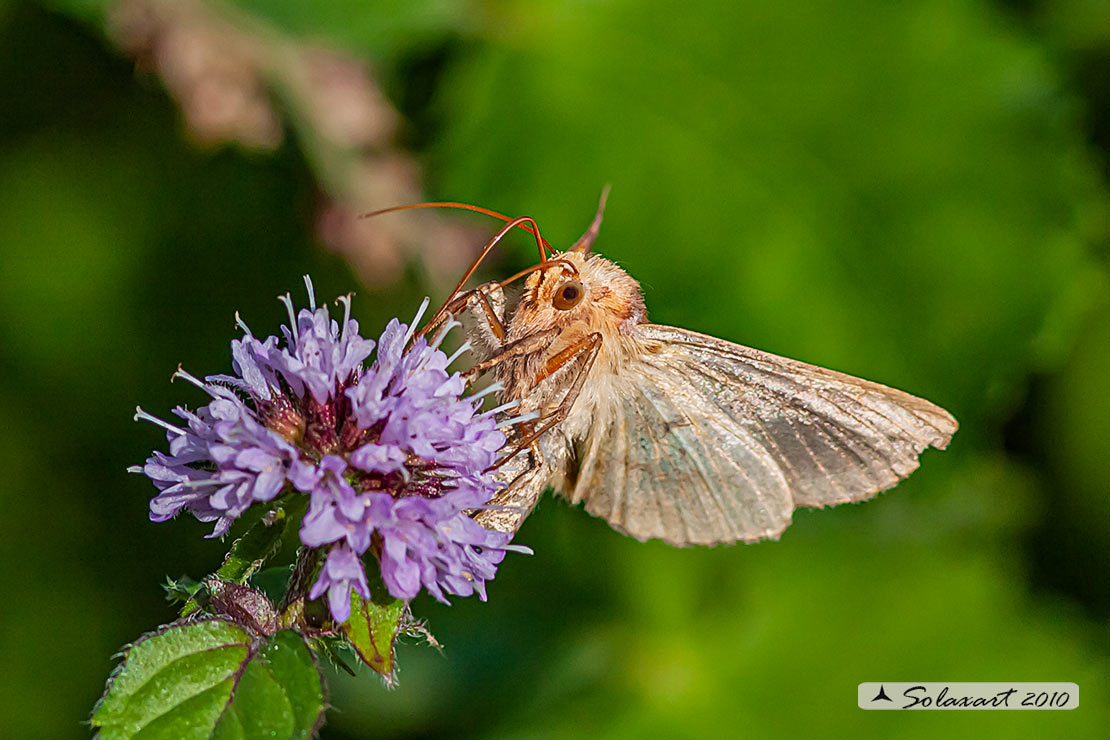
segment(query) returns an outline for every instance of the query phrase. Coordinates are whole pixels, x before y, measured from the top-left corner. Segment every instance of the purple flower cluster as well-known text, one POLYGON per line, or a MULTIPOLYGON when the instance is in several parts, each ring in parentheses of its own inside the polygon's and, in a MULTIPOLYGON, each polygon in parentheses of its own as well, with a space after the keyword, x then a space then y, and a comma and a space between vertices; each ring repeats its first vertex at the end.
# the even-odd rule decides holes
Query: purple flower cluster
POLYGON ((306 279, 311 307, 295 314, 289 295, 282 297, 291 318, 282 343, 274 336, 259 341, 240 320, 245 336, 232 342, 234 375, 209 376, 204 382, 181 370, 176 374, 208 392, 212 401, 195 412, 179 407, 173 412, 186 423, 174 427, 139 410, 137 417, 166 427, 170 452, 155 452, 143 467, 130 470, 147 474, 159 490, 150 505, 152 520, 165 521, 183 510, 216 525, 211 536, 221 536, 254 501, 269 501, 285 490, 310 496, 299 538, 308 547, 329 549, 321 573, 308 595, 316 599, 327 593, 332 616, 341 623, 349 617, 351 590, 370 598, 362 556, 370 550, 378 559, 385 584, 394 597, 411 600, 422 587, 442 602, 448 594, 485 596, 485 581, 491 579, 507 550, 528 551, 508 543, 510 535, 484 529, 465 513, 486 506, 500 486, 488 471, 505 441, 492 411, 479 412, 481 394, 466 397, 463 377, 446 369, 469 345, 448 358, 438 347, 455 322, 449 321, 429 344, 423 336, 411 342, 427 300, 410 326, 393 319, 381 335, 375 360, 369 368, 364 367, 376 344, 360 336, 357 322, 349 318, 350 298, 340 298, 345 313, 341 324, 331 318, 327 307, 316 307, 310 280, 306 279))

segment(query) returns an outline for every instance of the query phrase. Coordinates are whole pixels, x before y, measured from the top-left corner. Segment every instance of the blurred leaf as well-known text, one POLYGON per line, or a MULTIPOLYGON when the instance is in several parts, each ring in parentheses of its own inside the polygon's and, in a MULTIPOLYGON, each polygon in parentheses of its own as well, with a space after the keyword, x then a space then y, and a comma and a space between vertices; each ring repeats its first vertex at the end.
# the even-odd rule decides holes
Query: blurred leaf
POLYGON ((382 0, 369 4, 360 0, 332 0, 308 4, 294 0, 234 0, 233 5, 274 22, 288 32, 307 37, 321 36, 354 52, 381 57, 447 31, 465 27, 478 10, 470 0, 382 0))
POLYGON ((1050 493, 1036 538, 1038 579, 1080 598, 1093 614, 1106 618, 1110 609, 1110 546, 1110 470, 1107 466, 1107 441, 1110 437, 1110 393, 1106 392, 1110 371, 1110 300, 1106 296, 1091 317, 1065 369, 1045 382, 1044 405, 1036 408, 1021 445, 1037 458, 1046 461, 1046 488, 1050 493))
POLYGON ((1110 378, 1110 300, 1104 300, 1098 311, 1093 314, 1066 370, 1054 379, 1051 390, 1058 412, 1044 436, 1058 442, 1051 451, 1059 462, 1066 486, 1078 493, 1083 510, 1080 518, 1093 524, 1107 525, 1110 521, 1110 470, 1107 466, 1106 443, 1110 436, 1110 395, 1106 386, 1110 378))
POLYGON ((340 628, 348 638, 355 651, 364 663, 381 675, 388 685, 394 685, 396 681, 394 658, 394 644, 400 630, 407 603, 399 599, 387 600, 381 603, 373 600, 365 601, 356 592, 351 593, 351 617, 340 628))
POLYGON ((24 363, 38 365, 44 375, 56 377, 76 368, 95 378, 96 359, 116 355, 125 344, 125 338, 95 327, 108 312, 119 316, 114 323, 126 329, 132 321, 121 308, 125 301, 118 288, 134 268, 125 255, 133 254, 146 234, 146 217, 134 210, 143 179, 117 165, 115 159, 132 153, 125 149, 115 152, 83 142, 40 139, 17 149, 0 152, 0 187, 11 190, 12 196, 0 203, 0 224, 7 233, 19 233, 19 239, 6 239, 3 246, 4 269, 0 271, 0 309, 8 319, 0 326, 0 339, 8 352, 18 353, 24 363), (33 321, 40 329, 32 332, 14 330, 33 321), (60 199, 67 207, 51 209, 43 204, 58 203, 60 199), (56 211, 49 218, 43 217, 43 208, 56 211), (38 310, 43 305, 51 305, 51 311, 38 310))
POLYGON ((41 4, 59 11, 68 13, 80 19, 91 22, 100 20, 107 15, 112 6, 117 4, 120 0, 41 0, 41 4))
POLYGON ((1058 41, 1067 49, 1105 49, 1110 43, 1110 5, 1103 0, 1043 0, 1037 4, 1038 14, 1058 41))
POLYGON ((225 620, 207 620, 173 625, 141 638, 124 652, 124 661, 113 675, 103 698, 94 711, 92 723, 103 740, 139 737, 192 738, 308 738, 320 724, 325 706, 320 675, 302 637, 287 629, 257 645, 244 630, 225 620))
POLYGON ((1031 363, 1058 363, 1091 296, 1069 301, 1069 292, 1095 269, 1088 246, 1106 233, 1105 194, 1084 149, 1074 102, 1063 93, 1044 53, 1017 32, 988 3, 942 0, 900 5, 864 0, 810 3, 685 3, 678 14, 668 3, 617 1, 584 5, 556 2, 503 2, 484 24, 481 51, 462 56, 441 87, 440 111, 445 129, 434 157, 435 197, 465 198, 509 213, 535 215, 553 244, 569 244, 586 226, 603 183, 614 184, 598 247, 642 281, 654 320, 686 326, 906 388, 949 407, 964 424, 956 446, 980 434, 978 422, 1007 407, 1031 363))
POLYGON ((1011 570, 998 557, 961 548, 903 547, 869 543, 841 535, 828 547, 791 547, 784 543, 716 553, 703 551, 679 565, 665 547, 653 547, 640 559, 629 559, 614 580, 629 608, 613 620, 585 620, 559 642, 557 655, 545 664, 542 680, 532 683, 517 711, 499 714, 497 737, 665 737, 682 738, 729 737, 744 727, 772 737, 883 738, 989 737, 1035 738, 1062 732, 1071 738, 1100 738, 1110 714, 1106 700, 1110 692, 1099 651, 1082 642, 1095 637, 1076 626, 1068 609, 1024 598, 1016 592, 1011 570), (872 717, 856 708, 851 691, 870 676, 944 676, 946 680, 987 680, 992 676, 1008 676, 1007 680, 1043 680, 1047 674, 1076 677, 1091 714, 1062 717, 936 713, 913 724, 892 716, 872 717), (704 567, 713 560, 734 565, 724 573, 704 567))

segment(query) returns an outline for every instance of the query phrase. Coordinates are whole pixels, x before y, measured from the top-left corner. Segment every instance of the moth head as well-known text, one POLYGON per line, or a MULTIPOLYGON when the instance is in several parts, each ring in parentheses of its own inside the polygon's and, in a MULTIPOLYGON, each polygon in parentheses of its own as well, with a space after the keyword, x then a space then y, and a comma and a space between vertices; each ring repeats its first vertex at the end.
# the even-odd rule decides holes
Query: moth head
POLYGON ((616 264, 594 253, 592 247, 598 235, 609 190, 607 185, 603 190, 595 216, 586 232, 565 252, 555 252, 549 259, 537 266, 527 279, 524 293, 513 317, 513 327, 518 336, 530 331, 554 328, 564 330, 572 328, 586 332, 612 332, 629 333, 633 325, 646 321, 646 312, 640 286, 631 276, 616 264))
POLYGON ((573 249, 553 255, 551 267, 531 273, 514 318, 535 329, 579 327, 586 331, 616 331, 627 333, 631 326, 645 321, 646 313, 640 286, 627 272, 613 262, 593 253, 573 249))

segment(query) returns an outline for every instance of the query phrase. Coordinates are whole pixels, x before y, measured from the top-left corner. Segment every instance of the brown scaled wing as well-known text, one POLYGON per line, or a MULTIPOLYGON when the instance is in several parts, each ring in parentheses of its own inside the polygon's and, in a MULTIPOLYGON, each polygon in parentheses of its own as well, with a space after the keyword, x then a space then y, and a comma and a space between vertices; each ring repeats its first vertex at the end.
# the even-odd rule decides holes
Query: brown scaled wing
POLYGON ((789 523, 796 506, 817 507, 865 499, 896 484, 918 467, 918 455, 929 446, 944 448, 957 428, 956 420, 943 409, 923 399, 886 386, 678 328, 647 324, 636 326, 637 335, 651 347, 630 370, 631 391, 599 411, 581 450, 580 471, 568 497, 621 531, 642 540, 657 538, 675 545, 710 544, 777 537, 789 523))

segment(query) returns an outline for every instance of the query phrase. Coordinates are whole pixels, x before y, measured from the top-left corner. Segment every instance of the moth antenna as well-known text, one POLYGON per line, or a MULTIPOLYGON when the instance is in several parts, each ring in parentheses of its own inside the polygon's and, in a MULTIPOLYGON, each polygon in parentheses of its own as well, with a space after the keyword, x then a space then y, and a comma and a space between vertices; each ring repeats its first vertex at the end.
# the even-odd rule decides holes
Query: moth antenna
MULTIPOLYGON (((390 207, 360 214, 356 218, 366 219, 392 212, 415 209, 434 208, 451 208, 476 212, 508 222, 514 219, 500 213, 483 207, 465 203, 445 201, 446 202, 428 202, 390 207)), ((554 255, 554 250, 543 236, 539 232, 533 222, 518 224, 518 227, 530 234, 537 237, 542 246, 540 259, 544 259, 544 249, 554 255)))
POLYGON ((514 228, 526 223, 530 224, 541 254, 541 264, 547 261, 544 251, 545 242, 540 234, 538 225, 532 217, 523 216, 510 220, 499 231, 483 248, 439 309, 430 321, 416 334, 416 338, 420 338, 441 322, 446 316, 446 308, 453 301, 481 263, 501 240, 514 228))
POLYGON ((520 271, 498 283, 502 288, 531 273, 540 270, 544 270, 556 265, 560 265, 571 273, 575 278, 579 278, 577 268, 574 264, 567 260, 556 258, 547 260, 543 262, 520 271))
POLYGON ((608 183, 603 188, 600 198, 598 208, 594 218, 591 224, 585 233, 566 251, 579 251, 585 254, 591 253, 592 246, 599 232, 606 203, 611 187, 608 183))

